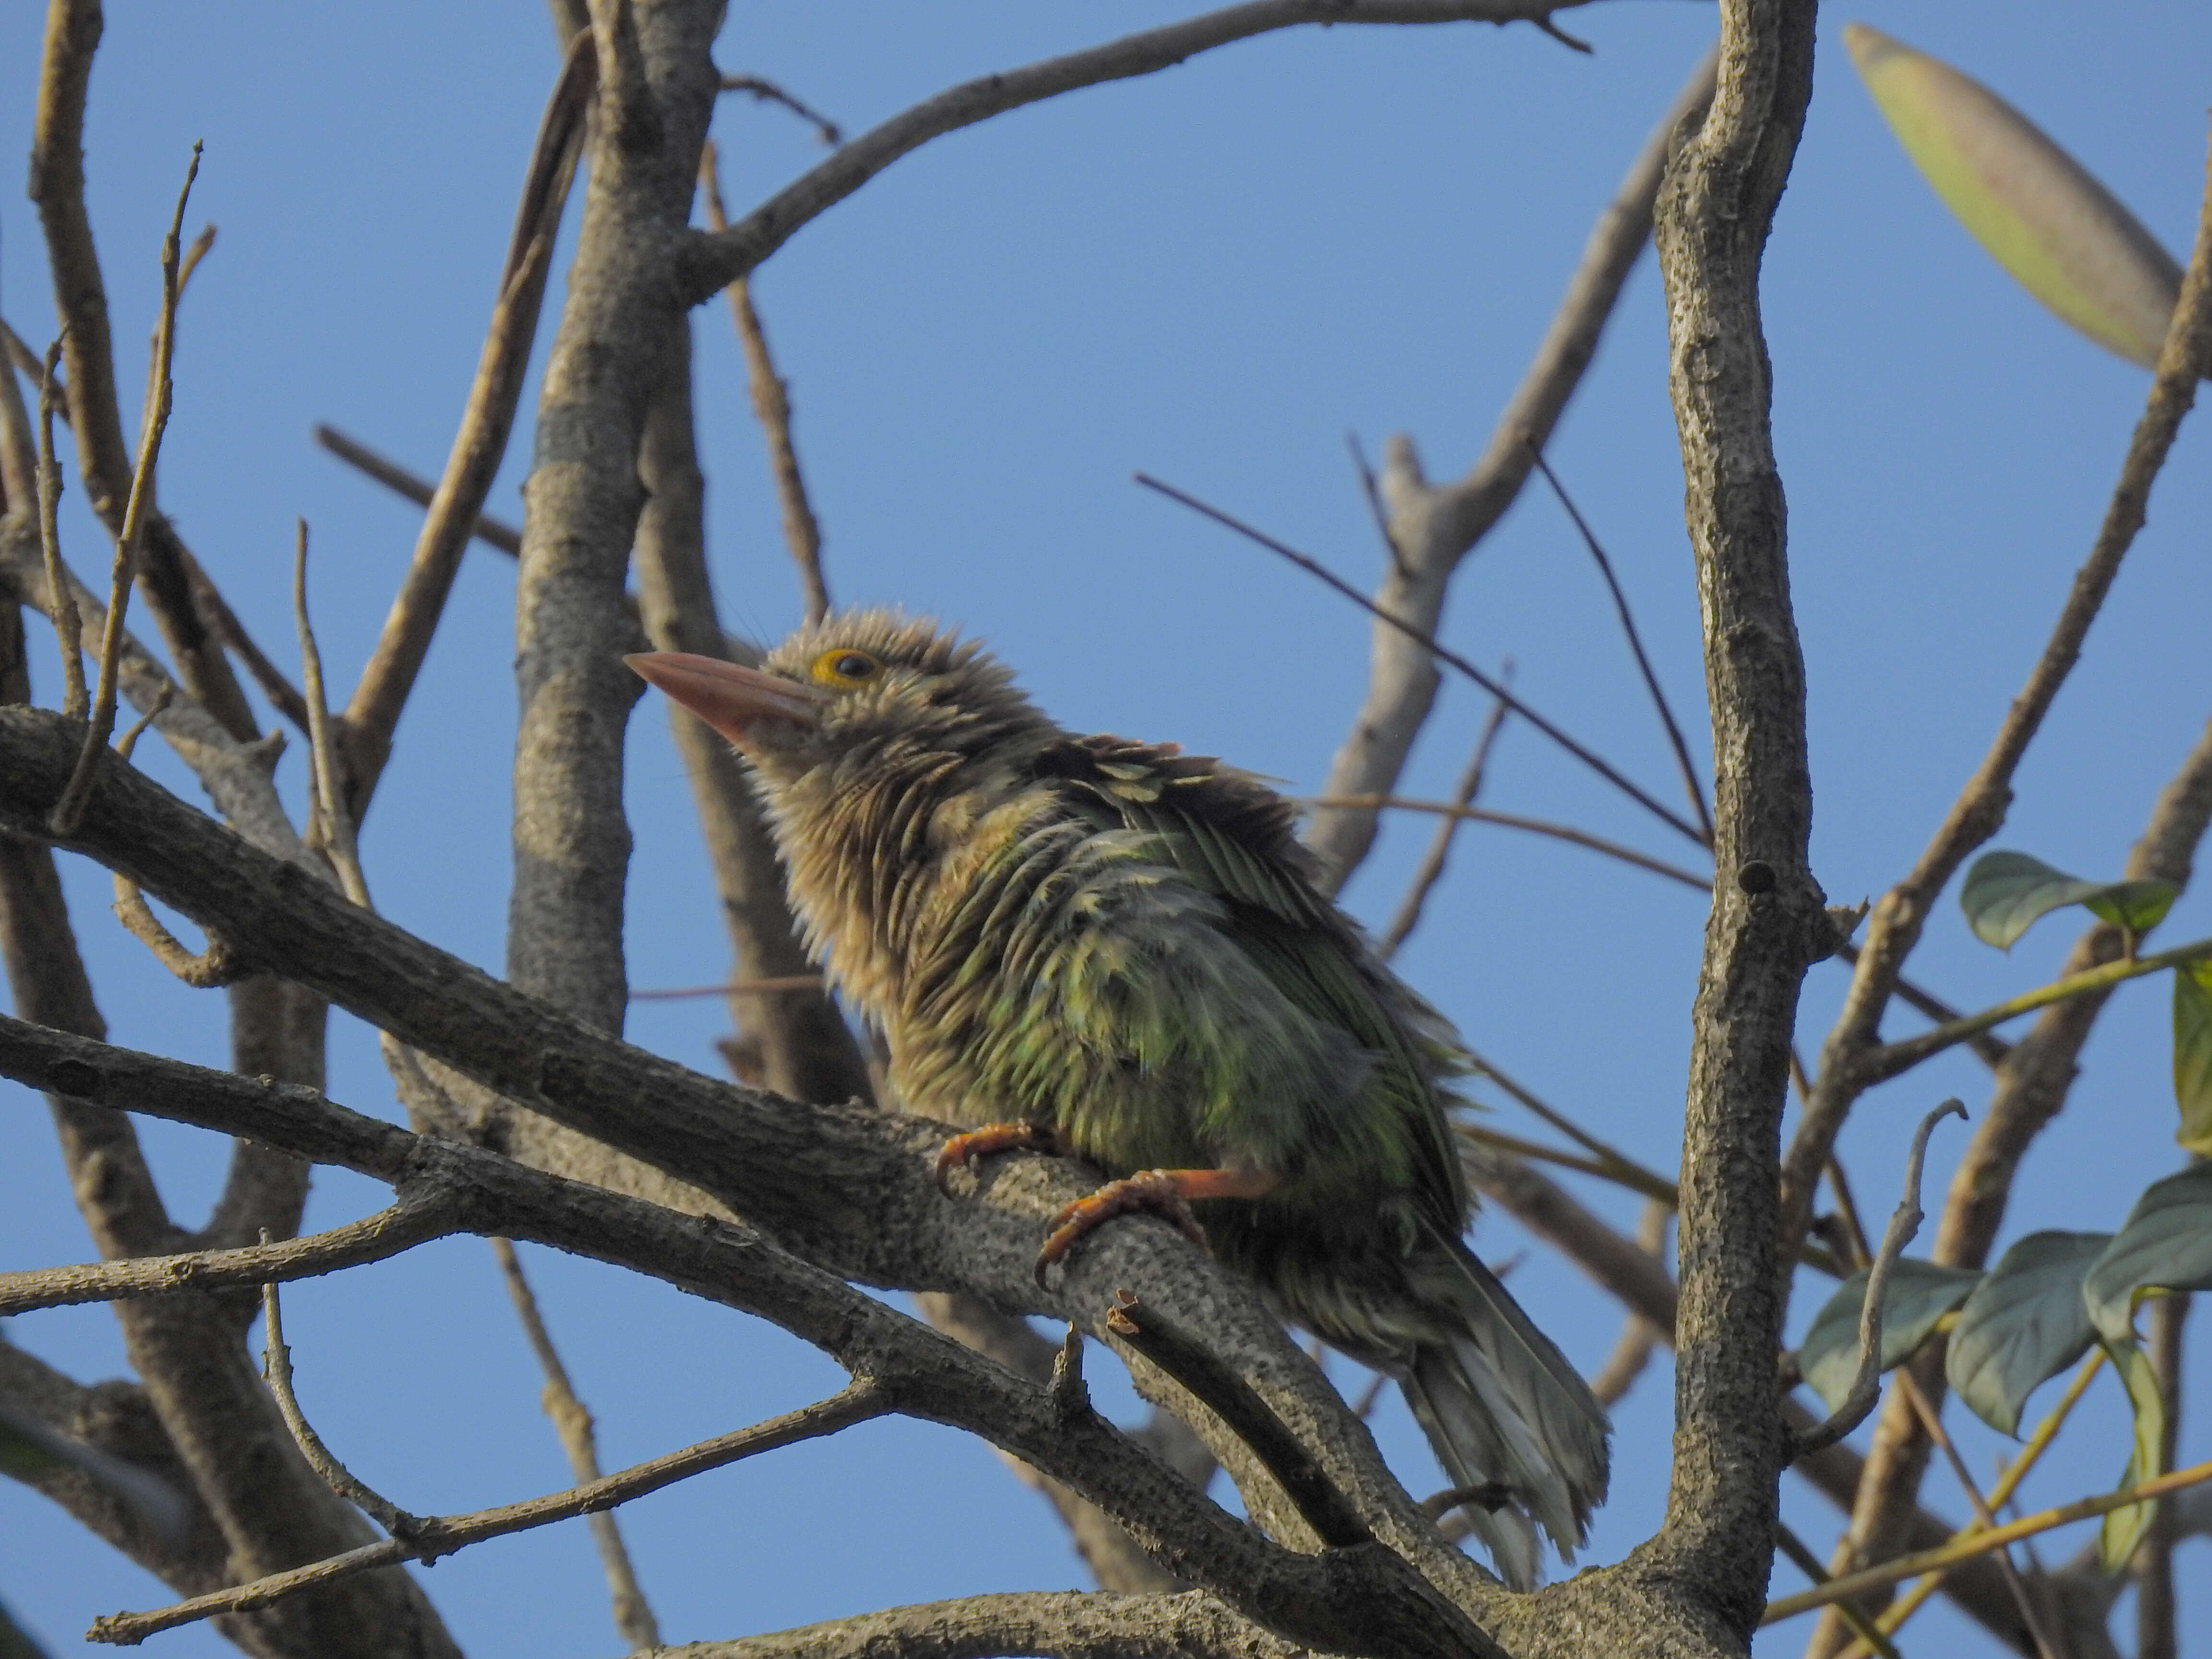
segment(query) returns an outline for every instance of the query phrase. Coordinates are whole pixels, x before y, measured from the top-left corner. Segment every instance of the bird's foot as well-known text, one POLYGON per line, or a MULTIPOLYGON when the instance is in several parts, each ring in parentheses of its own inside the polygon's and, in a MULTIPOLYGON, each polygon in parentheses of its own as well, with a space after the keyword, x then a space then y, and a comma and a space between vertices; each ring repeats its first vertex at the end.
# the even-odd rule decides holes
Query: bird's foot
POLYGON ((1203 1250, 1211 1250, 1208 1239, 1188 1204, 1194 1199, 1260 1197, 1278 1185, 1278 1176, 1259 1170, 1151 1170, 1109 1183, 1060 1211, 1034 1267, 1035 1279, 1042 1288, 1048 1268, 1061 1261, 1078 1241, 1109 1219, 1133 1212, 1150 1212, 1170 1222, 1203 1250))
POLYGON ((933 1170, 939 1188, 947 1190, 953 1170, 964 1167, 972 1170, 977 1158, 1012 1151, 1032 1151, 1053 1157, 1066 1151, 1057 1133, 1048 1126, 1023 1122, 1005 1122, 988 1125, 956 1135, 947 1141, 939 1152, 933 1170))

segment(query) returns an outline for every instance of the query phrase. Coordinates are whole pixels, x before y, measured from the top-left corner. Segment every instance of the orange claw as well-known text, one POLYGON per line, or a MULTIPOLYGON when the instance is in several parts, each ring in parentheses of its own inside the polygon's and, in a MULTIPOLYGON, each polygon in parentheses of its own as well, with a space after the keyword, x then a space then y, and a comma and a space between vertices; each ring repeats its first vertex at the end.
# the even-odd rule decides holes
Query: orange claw
POLYGON ((951 1137, 939 1152, 933 1171, 939 1188, 946 1188, 951 1172, 960 1167, 972 1168, 976 1158, 1012 1151, 1032 1151, 1055 1156, 1062 1150, 1057 1135, 1049 1127, 1024 1122, 1004 1122, 987 1125, 951 1137))
POLYGON ((1148 1212, 1172 1222, 1202 1250, 1211 1250, 1207 1237, 1189 1206, 1190 1199, 1256 1198, 1273 1189, 1279 1178, 1271 1172, 1246 1169, 1207 1169, 1200 1170, 1152 1170, 1108 1183, 1060 1212, 1034 1267, 1034 1275, 1042 1289, 1048 1269, 1061 1261, 1079 1240, 1107 1220, 1131 1212, 1148 1212))

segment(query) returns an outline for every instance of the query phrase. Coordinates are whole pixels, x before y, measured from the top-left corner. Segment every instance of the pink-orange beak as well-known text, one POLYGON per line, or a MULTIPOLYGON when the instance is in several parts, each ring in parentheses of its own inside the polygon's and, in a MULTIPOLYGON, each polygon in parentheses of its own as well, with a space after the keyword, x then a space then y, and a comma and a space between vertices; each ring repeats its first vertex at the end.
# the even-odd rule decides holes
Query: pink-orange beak
POLYGON ((752 723, 765 719, 784 720, 803 726, 814 725, 823 695, 779 677, 706 656, 684 653, 654 653, 628 655, 623 659, 633 671, 737 744, 745 745, 752 723))

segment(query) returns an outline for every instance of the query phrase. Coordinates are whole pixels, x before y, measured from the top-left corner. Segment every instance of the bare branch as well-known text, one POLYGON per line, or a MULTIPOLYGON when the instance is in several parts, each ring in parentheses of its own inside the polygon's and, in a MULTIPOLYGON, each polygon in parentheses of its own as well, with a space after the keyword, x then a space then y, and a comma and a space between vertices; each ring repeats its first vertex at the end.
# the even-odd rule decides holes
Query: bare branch
MULTIPOLYGON (((489 1240, 511 1299, 545 1378, 542 1405, 556 1428, 580 1487, 601 1479, 592 1418, 577 1395, 545 1325, 537 1301, 511 1242, 494 1235, 489 1240)), ((657 1622, 643 1593, 611 1511, 594 1511, 586 1516, 611 1587, 616 1629, 633 1651, 661 1645, 657 1622)))
POLYGON ((1049 1656, 1049 1659, 1310 1659, 1310 1650, 1285 1641, 1248 1622, 1205 1592, 1133 1595, 1030 1592, 982 1595, 888 1609, 754 1638, 694 1644, 666 1650, 665 1659, 1000 1659, 1000 1656, 1049 1656))
POLYGON ((2148 956, 2123 958, 2068 974, 2058 980, 1969 1016, 1960 1017, 1926 1032, 1867 1051, 1859 1063, 1861 1079, 1868 1086, 1899 1075, 1930 1056, 2020 1015, 2103 992, 2128 981, 2212 957, 2212 939, 2207 938, 2148 956))
MULTIPOLYGON (((1590 1379, 1591 1392, 1608 1409, 1623 1399, 1648 1365, 1656 1346, 1671 1340, 1671 1331, 1662 1332, 1650 1321, 1632 1310, 1612 1353, 1590 1379)), ((1662 1265, 1668 1226, 1673 1214, 1672 1207, 1655 1199, 1647 1200, 1640 1216, 1636 1243, 1662 1265)))
MULTIPOLYGON (((1431 1532, 1375 1500, 1395 1486, 1347 1483, 1338 1446, 1312 1419, 1316 1406, 1348 1418, 1316 1375, 1302 1395, 1279 1390, 1263 1352, 1295 1350, 1259 1309, 1255 1295, 1151 1224, 1103 1233, 1070 1279, 1094 1294, 1101 1273, 1161 1285, 1163 1304, 1182 1298, 1193 1273, 1206 1284, 1213 1340, 1239 1349, 1245 1377, 1357 1505, 1363 1524, 1388 1540, 1309 1556, 1280 1547, 1223 1511, 1098 1417, 1070 1422, 1044 1388, 1026 1382, 775 1246, 751 1229, 710 1224, 612 1193, 540 1174, 480 1149, 432 1139, 340 1108, 310 1090, 276 1087, 67 1036, 0 1016, 0 1073, 41 1088, 67 1087, 98 1102, 269 1139, 300 1155, 342 1164, 400 1186, 444 1185, 465 1196, 469 1229, 544 1243, 647 1273, 692 1293, 774 1321, 888 1391, 886 1408, 963 1427, 1050 1472, 1118 1517, 1169 1565, 1280 1633, 1352 1655, 1496 1655, 1498 1650, 1411 1566, 1408 1557, 1433 1574, 1454 1565, 1431 1532)), ((916 1124, 902 1146, 887 1114, 862 1109, 845 1114, 848 1155, 872 1132, 920 1186, 933 1187, 922 1145, 941 1141, 941 1127, 916 1124)), ((1006 1287, 1026 1276, 1043 1224, 1041 1203, 1019 1245, 1006 1238, 988 1282, 1006 1287)), ((992 1232, 993 1206, 967 1205, 959 1231, 970 1252, 992 1232)), ((1442 1575, 1464 1592, 1497 1593, 1470 1564, 1442 1575)), ((525 1507, 530 1512, 577 1514, 573 1492, 525 1507)), ((834 1110, 778 1103, 784 1117, 834 1121, 834 1110)), ((679 1069, 639 1056, 665 1086, 684 1077, 679 1069)), ((654 1087, 635 1077, 623 1098, 629 1110, 654 1087)), ((450 1542, 426 1531, 407 1549, 436 1553, 450 1542)), ((727 1108, 748 1097, 725 1085, 715 1089, 727 1108)), ((347 907, 356 925, 377 926, 368 913, 347 907)), ((793 1170, 776 1167, 771 1184, 788 1184, 793 1170)))
POLYGON ((169 232, 161 247, 162 296, 149 381, 149 395, 127 504, 119 532, 100 659, 99 686, 92 700, 90 723, 76 768, 55 810, 54 829, 63 836, 71 833, 82 812, 95 763, 113 731, 118 695, 117 676, 123 644, 123 623, 152 503, 155 467, 173 398, 171 374, 179 295, 179 239, 182 217, 198 167, 201 148, 197 142, 169 232))
POLYGON ((679 258, 679 282, 687 300, 695 306, 756 268, 800 228, 896 161, 935 137, 1014 109, 1085 87, 1156 73, 1209 49, 1270 31, 1307 25, 1413 24, 1478 21, 1502 24, 1546 16, 1577 0, 1249 0, 1243 3, 1029 66, 980 77, 939 93, 855 138, 723 233, 695 233, 679 258))
MULTIPOLYGON (((1503 701, 1494 701, 1449 804, 1454 810, 1443 812, 1428 848, 1395 915, 1376 945, 1376 953, 1385 962, 1391 960, 1419 921, 1427 898, 1443 876, 1449 854, 1465 809, 1471 807, 1480 792, 1492 752, 1509 712, 1503 701)), ((1501 664, 1500 680, 1510 685, 1514 667, 1510 658, 1501 664)))
POLYGON ((64 713, 73 719, 87 719, 91 707, 83 672, 81 623, 74 598, 63 577, 57 511, 62 488, 59 468, 54 450, 52 426, 58 395, 54 374, 62 344, 58 339, 43 360, 39 404, 37 499, 40 538, 51 604, 51 616, 57 632, 64 682, 64 713))
MULTIPOLYGON (((777 373, 760 319, 750 299, 749 279, 740 277, 726 290, 746 363, 750 400, 767 441, 787 543, 799 572, 808 624, 818 623, 831 607, 822 566, 820 529, 806 492, 792 436, 792 414, 787 385, 777 373)), ((701 181, 709 228, 718 233, 728 226, 720 185, 716 148, 710 140, 702 149, 701 181)), ((836 143, 832 127, 829 142, 836 143)))
POLYGON ((1925 1218, 1920 1206, 1920 1190, 1927 1142, 1936 1123, 1954 1113, 1963 1120, 1967 1116, 1961 1101, 1952 1097, 1925 1115, 1914 1133, 1908 1157, 1904 1194, 1869 1267, 1860 1319, 1858 1367, 1844 1403, 1815 1430, 1796 1439, 1795 1455, 1801 1456, 1837 1443, 1864 1420, 1877 1402, 1881 1370, 1883 1304, 1892 1271, 1925 1218))
MULTIPOLYGON (((1431 635, 1437 632, 1452 574, 1516 499, 1529 470, 1530 447, 1546 444, 1588 365, 1630 270, 1650 239, 1654 206, 1666 161, 1681 131, 1698 117, 1712 96, 1714 66, 1709 53, 1661 118, 1594 227, 1559 308, 1480 456, 1463 477, 1442 487, 1426 483, 1410 440, 1395 437, 1386 448, 1383 492, 1389 512, 1394 568, 1376 592, 1377 605, 1431 635)), ((1379 626, 1374 630, 1369 690, 1352 727, 1334 759, 1325 790, 1330 795, 1387 794, 1392 791, 1438 689, 1434 661, 1393 627, 1379 626)), ((1340 882, 1364 857, 1376 830, 1374 814, 1352 809, 1333 811, 1310 826, 1305 837, 1340 882)))
POLYGON ((1670 391, 1682 446, 1687 528, 1696 561, 1716 762, 1716 886, 1696 1000, 1682 1159, 1676 1427, 1667 1518, 1653 1547, 1659 1558, 1707 1586, 1718 1615, 1747 1636, 1764 1603, 1784 1433, 1773 1402, 1783 1313, 1780 1284, 1795 1268, 1794 1253, 1778 1258, 1775 1179, 1797 996, 1806 968, 1831 937, 1820 890, 1808 867, 1811 789, 1806 750, 1804 670, 1788 587, 1784 499, 1771 446, 1771 383, 1758 301, 1763 245, 1794 155, 1811 86, 1814 15, 1811 0, 1723 0, 1719 79, 1710 112, 1668 167, 1655 219, 1668 313, 1670 391))
MULTIPOLYGON (((423 1522, 385 1498, 356 1477, 332 1455, 307 1421, 294 1392, 289 1347, 283 1341, 279 1291, 272 1279, 260 1286, 264 1334, 264 1373, 288 1428, 306 1462, 337 1495, 366 1512, 397 1540, 411 1540, 420 1534, 423 1522)), ((233 1610, 217 1607, 210 1612, 233 1610)))
POLYGON ((1532 458, 1583 539, 1609 591, 1626 636, 1677 762, 1686 793, 1710 843, 1714 830, 1709 805, 1686 742, 1646 653, 1626 597, 1602 546, 1540 449, 1532 458))
POLYGON ((427 652, 466 545, 505 453, 533 343, 555 238, 582 144, 598 64, 590 31, 582 31, 569 45, 540 126, 484 346, 444 474, 430 503, 407 574, 343 715, 349 766, 347 796, 357 820, 364 812, 391 751, 393 733, 427 652))
POLYGON ((1702 892, 1711 892, 1711 878, 1646 855, 1627 847, 1568 825, 1486 808, 1385 795, 1311 797, 1305 804, 1323 810, 1399 810, 1433 814, 1450 819, 1490 823, 1570 842, 1650 872, 1702 892))
POLYGON ((183 1293, 198 1295, 315 1277, 390 1258, 423 1243, 461 1231, 459 1209, 445 1194, 406 1194, 391 1207, 320 1234, 240 1249, 132 1257, 95 1263, 0 1274, 0 1316, 76 1304, 183 1293))
MULTIPOLYGON (((839 125, 825 118, 776 83, 757 76, 725 75, 720 78, 720 89, 725 92, 742 92, 759 101, 781 106, 812 126, 822 143, 833 149, 843 141, 839 125)), ((726 222, 711 224, 710 228, 719 231, 726 228, 726 222)))
POLYGON ((2103 522, 2033 671, 2008 709, 1990 749, 1909 874, 1875 905, 1843 1007, 1822 1048, 1819 1086, 1802 1115, 1784 1166, 1784 1226, 1791 1237, 1799 1236, 1809 1221, 1812 1188, 1861 1087, 1856 1068, 1862 1057, 1878 1044, 1880 1021, 1936 899, 1969 854, 1997 831, 2009 805, 2014 773, 2069 675, 2146 514, 2149 494, 2203 379, 2212 371, 2212 165, 2208 166, 2206 196, 2194 249, 2143 414, 2138 421, 2103 522))
POLYGON ((891 1409, 884 1390, 863 1379, 831 1399, 557 1493, 469 1514, 416 1520, 410 1534, 149 1613, 106 1615, 94 1622, 86 1640, 119 1645, 135 1644, 152 1634, 220 1614, 258 1609, 302 1591, 371 1570, 413 1559, 431 1560, 481 1541, 582 1516, 648 1494, 682 1480, 769 1450, 835 1432, 891 1409))
MULTIPOLYGON (((318 424, 313 429, 314 441, 326 451, 420 507, 428 507, 436 498, 435 488, 381 454, 327 424, 318 424)), ((520 556, 521 532, 505 522, 478 514, 470 531, 474 538, 512 556, 520 556)))
MULTIPOLYGON (((1665 823, 1698 844, 1705 844, 1699 831, 1656 800, 1611 765, 1520 700, 1506 686, 1436 640, 1433 635, 1369 599, 1319 561, 1292 548, 1229 514, 1141 471, 1134 475, 1136 482, 1245 537, 1319 578, 1325 584, 1410 640, 1438 661, 1466 677, 1581 763, 1665 823)), ((1340 799, 1332 779, 1328 799, 1340 799)))
POLYGON ((1372 1534, 1322 1467, 1241 1376, 1171 1319, 1144 1306, 1127 1288, 1118 1291, 1105 1319, 1108 1328, 1223 1419, 1255 1455, 1327 1548, 1352 1547, 1372 1540, 1372 1534))

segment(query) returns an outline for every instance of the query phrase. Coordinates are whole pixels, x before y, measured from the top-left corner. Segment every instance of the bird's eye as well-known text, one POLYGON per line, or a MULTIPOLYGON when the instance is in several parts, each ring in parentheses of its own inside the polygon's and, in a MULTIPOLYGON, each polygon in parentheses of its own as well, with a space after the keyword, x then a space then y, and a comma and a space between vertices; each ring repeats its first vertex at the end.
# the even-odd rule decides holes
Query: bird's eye
POLYGON ((882 665, 877 659, 866 653, 849 648, 838 648, 823 653, 812 665, 811 673, 818 682, 841 688, 857 687, 872 679, 880 672, 882 665))

